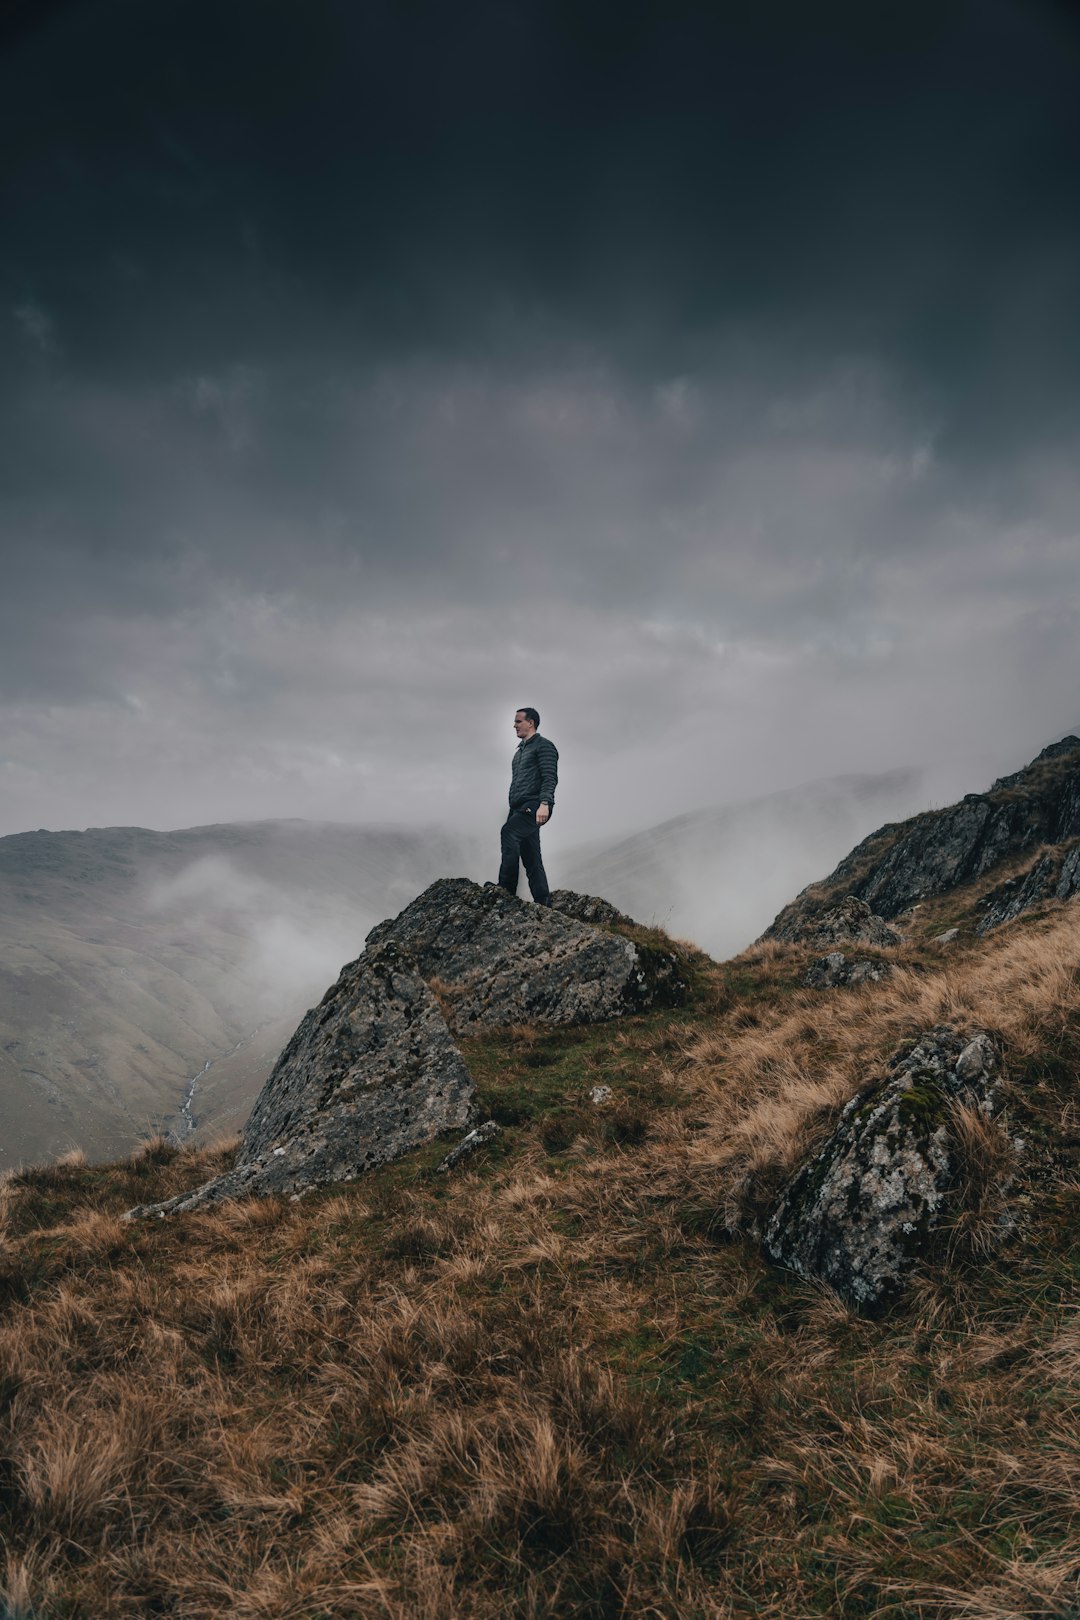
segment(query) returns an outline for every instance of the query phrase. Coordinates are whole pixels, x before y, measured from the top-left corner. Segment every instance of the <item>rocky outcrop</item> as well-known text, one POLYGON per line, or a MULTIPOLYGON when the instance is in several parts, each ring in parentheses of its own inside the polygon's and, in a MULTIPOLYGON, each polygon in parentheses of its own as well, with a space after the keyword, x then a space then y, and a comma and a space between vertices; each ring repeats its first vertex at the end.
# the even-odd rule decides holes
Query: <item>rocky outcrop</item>
POLYGON ((466 879, 443 879, 432 885, 395 918, 377 926, 368 937, 369 950, 391 942, 409 954, 421 975, 434 987, 451 1028, 460 1035, 480 1028, 523 1023, 566 1024, 604 1020, 658 1006, 680 1006, 687 996, 687 977, 676 953, 636 944, 627 938, 581 922, 554 908, 527 904, 493 884, 479 885, 466 879))
POLYGON ((982 914, 975 925, 975 934, 983 935, 1033 908, 1052 894, 1059 864, 1053 853, 1047 853, 1035 862, 1026 872, 1010 878, 997 885, 975 903, 982 914))
POLYGON ((1067 900, 1080 893, 1080 841, 1064 856, 1054 892, 1054 898, 1060 901, 1067 900))
POLYGON ((991 793, 1018 788, 1023 788, 1027 783, 1033 770, 1051 761, 1065 757, 1080 749, 1080 737, 1070 734, 1059 741, 1044 748, 1030 764, 1013 773, 997 779, 992 785, 991 793))
POLYGON ((466 1126, 474 1086, 433 994, 399 946, 388 942, 347 965, 322 1002, 305 1016, 268 1078, 246 1125, 234 1170, 204 1186, 155 1206, 139 1206, 130 1216, 169 1215, 228 1198, 297 1193, 318 1183, 348 1181, 433 1139, 438 1133, 466 1126))
POLYGON ((840 904, 814 920, 808 928, 806 937, 820 944, 834 944, 851 943, 879 947, 897 946, 901 943, 901 935, 888 927, 883 918, 875 914, 867 903, 854 895, 849 895, 840 904))
POLYGON ((634 928, 638 925, 632 919, 600 896, 582 894, 566 889, 557 889, 551 893, 551 906, 563 915, 594 926, 620 928, 634 928))
POLYGON ((862 957, 847 958, 843 952, 835 951, 814 960, 805 972, 803 982, 806 987, 817 989, 846 987, 860 984, 880 982, 892 975, 894 969, 891 963, 874 958, 862 957))
MULTIPOLYGON (((607 1019, 656 1005, 681 1005, 688 990, 678 953, 643 945, 548 907, 528 905, 495 886, 447 879, 436 882, 397 916, 372 930, 363 956, 346 966, 319 1006, 307 1014, 276 1064, 247 1122, 234 1170, 189 1193, 129 1212, 131 1216, 171 1214, 228 1198, 281 1193, 294 1195, 317 1183, 347 1181, 467 1123, 474 1087, 451 1032, 516 1023, 559 1024, 607 1019)), ((564 893, 565 909, 630 923, 603 900, 564 893)), ((449 1167, 494 1135, 498 1127, 489 1121, 451 1152, 444 1164, 449 1167)))
POLYGON ((975 926, 976 934, 983 935, 1025 913, 1045 901, 1069 899, 1080 890, 1080 842, 1068 847, 1045 852, 1025 871, 1002 882, 977 901, 977 908, 982 914, 975 926))
POLYGON ((1080 838, 1080 739, 1070 736, 1044 750, 1027 768, 997 782, 988 794, 968 794, 960 803, 879 829, 851 852, 824 882, 810 887, 778 915, 764 937, 794 940, 805 938, 842 894, 854 895, 882 917, 890 920, 918 902, 979 880, 1002 863, 1044 845, 1059 846, 1080 838))
POLYGON ((806 1277, 824 1279, 857 1309, 872 1314, 898 1294, 910 1269, 946 1213, 957 1183, 958 1165, 950 1129, 950 1106, 955 1100, 973 1104, 989 1117, 995 1112, 1001 1067, 995 1040, 985 1031, 967 1037, 946 1026, 928 1032, 893 1056, 883 1075, 874 1079, 847 1104, 824 1148, 799 1170, 776 1203, 765 1227, 764 1244, 771 1257, 806 1277))

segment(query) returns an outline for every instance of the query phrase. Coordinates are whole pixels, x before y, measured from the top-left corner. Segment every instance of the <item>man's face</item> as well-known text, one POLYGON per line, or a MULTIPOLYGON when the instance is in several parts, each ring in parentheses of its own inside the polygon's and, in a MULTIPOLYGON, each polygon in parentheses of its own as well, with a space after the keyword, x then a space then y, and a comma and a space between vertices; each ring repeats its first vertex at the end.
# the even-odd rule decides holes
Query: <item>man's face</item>
POLYGON ((532 736, 536 728, 532 721, 525 716, 523 712, 519 710, 515 715, 514 722, 514 730, 519 739, 524 740, 532 736))

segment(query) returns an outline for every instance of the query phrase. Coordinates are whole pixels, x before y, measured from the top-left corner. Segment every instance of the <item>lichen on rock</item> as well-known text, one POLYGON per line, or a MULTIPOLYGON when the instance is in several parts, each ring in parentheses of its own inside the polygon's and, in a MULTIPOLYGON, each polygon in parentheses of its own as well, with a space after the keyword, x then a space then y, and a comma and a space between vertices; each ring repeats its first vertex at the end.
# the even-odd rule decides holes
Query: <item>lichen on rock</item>
POLYGON ((804 974, 803 982, 806 987, 818 989, 846 987, 869 983, 881 982, 890 977, 895 970, 891 962, 869 957, 847 957, 844 952, 834 951, 814 960, 804 974))
POLYGON ((480 885, 465 879, 440 879, 395 917, 377 926, 368 937, 369 948, 393 941, 409 954, 421 975, 434 986, 452 1029, 460 1034, 477 1028, 525 1023, 564 1024, 601 1021, 656 1006, 682 1005, 687 995, 687 981, 676 953, 639 945, 624 936, 580 921, 553 907, 530 905, 493 884, 480 885))
POLYGON ((130 1217, 176 1213, 225 1199, 302 1191, 318 1183, 347 1181, 467 1123, 475 1088, 434 996, 401 948, 390 942, 347 965, 319 1005, 307 1013, 278 1060, 247 1121, 233 1171, 157 1206, 139 1206, 130 1217))
POLYGON ((871 1314, 896 1297, 916 1257, 923 1251, 946 1211, 957 1180, 958 1164, 950 1129, 950 1104, 967 1101, 990 1118, 997 1106, 1001 1072, 997 1043, 985 1030, 967 1036, 942 1025, 896 1052, 886 1068, 848 1102, 824 1147, 797 1172, 774 1205, 765 1227, 764 1242, 769 1255, 802 1275, 825 1280, 856 1308, 871 1314))
POLYGON ((633 919, 600 896, 582 894, 566 889, 557 889, 551 892, 551 907, 563 915, 584 923, 600 927, 631 928, 637 926, 633 919))

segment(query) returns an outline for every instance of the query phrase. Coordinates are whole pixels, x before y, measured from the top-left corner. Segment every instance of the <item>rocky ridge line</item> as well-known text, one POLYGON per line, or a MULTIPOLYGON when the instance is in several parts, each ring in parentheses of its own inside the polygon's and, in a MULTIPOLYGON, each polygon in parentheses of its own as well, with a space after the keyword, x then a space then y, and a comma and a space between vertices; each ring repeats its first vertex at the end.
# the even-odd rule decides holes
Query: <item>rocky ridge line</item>
POLYGON ((987 794, 968 794, 960 803, 883 827, 863 841, 822 882, 810 886, 781 911, 762 937, 793 941, 808 937, 817 920, 845 894, 859 898, 884 920, 896 918, 918 902, 987 877, 1004 864, 1028 853, 1036 865, 1014 882, 1017 892, 996 898, 993 887, 982 899, 987 914, 978 927, 982 933, 1047 899, 1067 900, 1080 890, 1080 750, 1080 738, 1071 735, 1043 750, 1025 769, 999 779, 987 794), (1052 854, 1040 858, 1042 846, 1049 846, 1052 854))

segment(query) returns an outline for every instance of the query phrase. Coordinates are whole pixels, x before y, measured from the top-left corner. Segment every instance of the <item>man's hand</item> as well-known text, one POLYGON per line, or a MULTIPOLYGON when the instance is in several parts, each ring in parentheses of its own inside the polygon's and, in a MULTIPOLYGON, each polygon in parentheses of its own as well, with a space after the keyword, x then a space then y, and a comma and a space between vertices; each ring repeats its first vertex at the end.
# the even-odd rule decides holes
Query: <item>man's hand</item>
POLYGON ((541 803, 536 812, 536 818, 537 824, 542 826, 549 818, 550 812, 547 803, 541 803))

